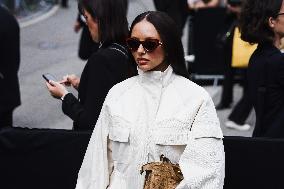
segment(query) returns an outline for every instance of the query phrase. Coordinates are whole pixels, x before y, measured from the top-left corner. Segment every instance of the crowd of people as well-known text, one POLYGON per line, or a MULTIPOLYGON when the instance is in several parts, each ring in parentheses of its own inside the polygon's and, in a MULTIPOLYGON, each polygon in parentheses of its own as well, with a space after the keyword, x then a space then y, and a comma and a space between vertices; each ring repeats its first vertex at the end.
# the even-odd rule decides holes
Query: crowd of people
MULTIPOLYGON (((228 108, 232 102, 232 87, 234 78, 232 64, 234 36, 238 30, 242 41, 257 45, 256 49, 249 57, 248 65, 243 71, 244 94, 233 110, 225 124, 229 128, 240 130, 247 130, 251 128, 245 121, 253 107, 256 113, 256 123, 252 137, 265 137, 278 138, 284 136, 284 56, 281 51, 281 40, 284 36, 284 0, 246 0, 235 2, 216 0, 207 1, 203 0, 165 1, 153 0, 158 11, 148 11, 138 15, 128 28, 127 14, 128 0, 78 0, 78 16, 74 28, 76 33, 82 28, 79 57, 87 62, 80 77, 73 74, 64 76, 60 81, 49 80, 45 83, 53 98, 62 99, 62 111, 73 120, 73 129, 93 131, 81 168, 78 174, 76 189, 98 188, 119 189, 142 188, 152 183, 163 186, 163 179, 173 179, 174 176, 153 181, 148 174, 140 172, 142 167, 150 163, 156 163, 165 157, 170 165, 178 167, 182 177, 175 185, 176 189, 197 188, 223 188, 225 169, 225 157, 222 132, 216 110, 228 108), (181 40, 184 25, 190 12, 220 6, 227 7, 225 31, 230 34, 223 50, 226 70, 220 104, 215 106, 207 91, 190 80, 190 74, 186 67, 184 50, 181 40), (78 98, 68 91, 68 85, 78 90, 78 98)), ((0 72, 0 85, 6 89, 0 92, 0 127, 13 125, 12 120, 13 110, 20 105, 20 94, 17 74, 19 67, 19 26, 14 16, 6 9, 0 6, 0 23, 6 26, 0 28, 0 51, 1 55, 0 72)))

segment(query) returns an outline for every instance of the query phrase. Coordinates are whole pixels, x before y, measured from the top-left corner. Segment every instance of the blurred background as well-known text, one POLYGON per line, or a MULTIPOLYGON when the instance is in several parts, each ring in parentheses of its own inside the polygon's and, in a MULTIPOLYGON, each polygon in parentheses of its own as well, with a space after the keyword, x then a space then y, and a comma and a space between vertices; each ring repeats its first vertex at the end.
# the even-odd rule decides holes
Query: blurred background
MULTIPOLYGON (((43 73, 51 73, 61 80, 64 75, 74 73, 80 75, 84 66, 85 62, 78 58, 78 47, 80 35, 74 31, 74 25, 78 15, 77 4, 76 0, 69 0, 67 6, 62 6, 61 1, 57 0, 0 0, 1 3, 8 7, 18 20, 21 28, 21 58, 19 74, 19 79, 21 91, 21 98, 22 104, 14 111, 14 126, 18 127, 33 128, 41 128, 72 129, 72 120, 63 114, 61 110, 61 101, 51 97, 45 85, 45 81, 41 78, 43 73)), ((239 131, 225 127, 224 123, 228 120, 228 116, 234 106, 242 96, 242 88, 239 84, 235 84, 234 91, 233 104, 228 108, 217 111, 221 124, 224 135, 237 136, 251 136, 254 127, 252 127, 247 131, 239 131)), ((156 10, 153 0, 129 0, 128 17, 129 24, 140 13, 150 10, 156 10)), ((221 82, 213 83, 214 81, 204 84, 205 89, 209 92, 216 106, 220 102, 222 89, 221 82)), ((182 39, 186 55, 190 55, 188 52, 188 42, 190 38, 189 32, 191 28, 190 21, 191 17, 189 16, 186 21, 183 31, 182 39)), ((253 110, 247 120, 247 124, 254 125, 255 119, 253 110)), ((202 36, 209 34, 207 29, 202 36)), ((209 18, 207 23, 211 22, 209 18)), ((71 92, 77 93, 71 89, 71 92)), ((193 57, 189 57, 190 61, 193 57)), ((209 69, 213 70, 213 66, 209 69)))

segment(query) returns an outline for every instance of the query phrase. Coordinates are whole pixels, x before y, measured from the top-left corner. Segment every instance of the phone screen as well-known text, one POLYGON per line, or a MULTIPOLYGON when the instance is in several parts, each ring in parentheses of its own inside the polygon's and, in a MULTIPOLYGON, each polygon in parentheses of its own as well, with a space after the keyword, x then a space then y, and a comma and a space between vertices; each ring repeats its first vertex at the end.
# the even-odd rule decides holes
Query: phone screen
POLYGON ((44 79, 48 82, 51 80, 53 81, 57 81, 57 80, 53 75, 49 73, 46 73, 42 75, 44 79))

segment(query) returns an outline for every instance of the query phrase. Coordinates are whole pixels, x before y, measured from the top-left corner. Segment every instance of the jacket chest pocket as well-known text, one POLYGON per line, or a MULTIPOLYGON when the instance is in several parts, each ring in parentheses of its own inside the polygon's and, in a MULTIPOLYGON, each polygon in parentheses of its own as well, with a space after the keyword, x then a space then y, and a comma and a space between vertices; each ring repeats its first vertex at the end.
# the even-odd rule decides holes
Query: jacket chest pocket
POLYGON ((181 155, 183 152, 188 142, 188 133, 187 131, 177 130, 173 128, 166 128, 168 129, 162 128, 164 129, 158 129, 158 130, 154 132, 154 142, 156 147, 155 149, 157 154, 160 155, 162 154, 169 158, 172 163, 178 163, 181 155))
POLYGON ((120 163, 128 162, 128 161, 130 154, 129 155, 130 149, 130 143, 129 139, 130 135, 130 130, 129 128, 115 127, 111 127, 110 130, 109 134, 109 138, 111 145, 112 157, 115 162, 120 163))
POLYGON ((160 132, 155 134, 154 135, 154 140, 155 144, 160 145, 167 145, 171 146, 178 145, 186 145, 188 141, 188 133, 185 131, 183 132, 179 132, 172 130, 172 132, 171 132, 160 130, 160 132))
POLYGON ((189 123, 180 121, 181 120, 173 119, 171 120, 163 121, 159 123, 158 123, 153 131, 154 140, 155 144, 164 145, 186 145, 188 142, 189 126, 188 128, 189 123))
POLYGON ((111 127, 110 130, 109 135, 109 139, 113 141, 124 143, 128 143, 129 141, 130 130, 129 128, 115 127, 111 127))

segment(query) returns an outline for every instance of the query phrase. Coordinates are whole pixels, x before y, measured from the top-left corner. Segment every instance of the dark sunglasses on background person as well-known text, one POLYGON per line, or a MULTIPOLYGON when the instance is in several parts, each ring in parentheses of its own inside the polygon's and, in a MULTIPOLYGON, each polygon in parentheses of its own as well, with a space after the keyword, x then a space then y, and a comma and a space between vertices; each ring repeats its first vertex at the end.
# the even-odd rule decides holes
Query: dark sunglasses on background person
POLYGON ((88 16, 86 16, 85 11, 87 11, 93 18, 97 18, 97 16, 95 12, 93 12, 95 11, 90 9, 86 10, 84 9, 82 4, 79 3, 78 5, 78 9, 81 21, 86 24, 88 19, 88 16))
POLYGON ((80 17, 80 20, 86 24, 88 18, 85 14, 85 11, 82 5, 82 4, 79 3, 78 5, 78 9, 80 17))
POLYGON ((141 43, 146 52, 153 52, 158 46, 162 45, 162 41, 161 43, 158 39, 147 39, 143 41, 141 41, 135 38, 128 38, 126 41, 126 43, 128 47, 131 51, 137 51, 141 43))
POLYGON ((87 22, 88 17, 86 15, 82 14, 80 14, 80 20, 84 23, 86 24, 87 22))

